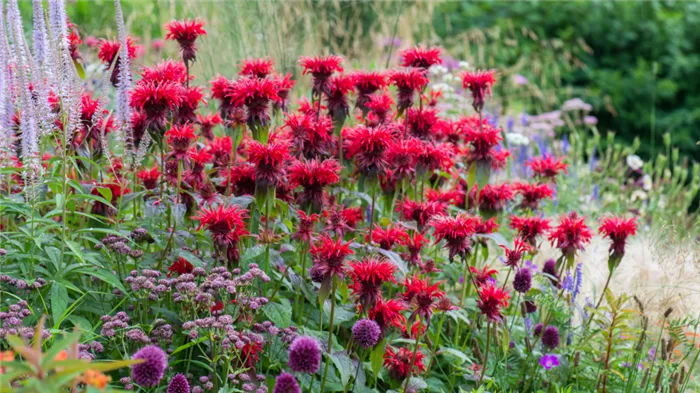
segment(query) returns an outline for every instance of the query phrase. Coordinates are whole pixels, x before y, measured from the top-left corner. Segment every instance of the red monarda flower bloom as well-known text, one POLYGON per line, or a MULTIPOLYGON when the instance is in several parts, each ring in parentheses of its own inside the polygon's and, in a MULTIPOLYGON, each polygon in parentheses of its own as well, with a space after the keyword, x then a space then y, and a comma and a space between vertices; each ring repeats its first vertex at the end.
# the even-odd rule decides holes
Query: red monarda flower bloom
POLYGON ((348 274, 353 283, 349 286, 352 290, 353 295, 357 296, 357 299, 364 309, 367 309, 376 303, 381 297, 381 285, 386 282, 396 283, 394 276, 396 270, 396 266, 390 262, 378 257, 364 257, 361 261, 357 261, 350 263, 350 269, 348 274))
POLYGON ((198 114, 196 122, 200 127, 200 135, 209 140, 212 141, 214 140, 214 135, 212 131, 214 127, 223 123, 222 119, 218 113, 208 115, 204 115, 198 114))
POLYGON ((359 207, 350 207, 344 208, 340 211, 348 226, 352 228, 356 227, 357 223, 363 219, 363 212, 362 208, 358 206, 359 207))
POLYGON ((227 96, 228 91, 233 88, 234 82, 220 75, 209 82, 211 93, 211 97, 219 102, 219 112, 222 119, 225 122, 226 126, 237 125, 232 123, 233 120, 238 117, 238 115, 241 111, 245 115, 244 110, 242 106, 234 105, 227 96))
POLYGON ((377 124, 383 124, 387 122, 389 114, 390 114, 394 101, 390 94, 384 90, 381 94, 379 93, 368 96, 368 98, 363 104, 365 109, 370 111, 377 119, 377 124))
POLYGON ((495 221, 493 218, 487 220, 483 220, 480 216, 478 221, 475 226, 475 234, 486 234, 495 233, 498 229, 499 225, 495 221))
POLYGON ((230 165, 231 163, 232 145, 232 141, 230 137, 226 136, 227 137, 217 137, 212 140, 207 147, 208 151, 212 154, 214 166, 217 168, 224 168, 230 165))
POLYGON ((523 253, 530 250, 529 244, 521 239, 516 237, 514 240, 514 245, 513 250, 503 245, 500 246, 505 250, 506 261, 504 261, 505 265, 511 268, 515 268, 518 267, 523 256, 523 253))
MULTIPOLYGON (((408 239, 408 235, 404 229, 400 227, 393 226, 390 224, 384 229, 379 226, 380 225, 375 225, 373 232, 372 240, 378 244, 380 248, 386 250, 390 250, 397 243, 399 243, 408 239)), ((368 242, 369 240, 369 233, 365 237, 368 242)))
POLYGON ((355 253, 350 248, 351 242, 344 243, 340 238, 334 241, 331 237, 323 233, 310 250, 314 264, 310 271, 311 279, 315 282, 330 284, 332 278, 337 277, 342 280, 347 270, 345 263, 345 258, 355 253))
POLYGON ((349 113, 349 105, 347 95, 354 90, 354 86, 352 78, 346 75, 336 75, 338 76, 331 77, 328 82, 328 92, 326 96, 326 105, 328 112, 332 119, 341 124, 342 124, 349 113))
POLYGON ((449 171, 453 166, 453 161, 456 154, 452 146, 446 143, 437 143, 430 141, 422 141, 422 150, 418 157, 417 169, 418 173, 431 173, 436 170, 449 171))
POLYGON ((184 177, 184 182, 197 189, 201 189, 207 181, 207 175, 205 171, 205 167, 213 158, 212 154, 206 149, 202 149, 198 150, 195 146, 188 151, 188 157, 191 161, 192 164, 190 170, 186 171, 184 177))
POLYGON ((224 173, 225 182, 219 187, 219 191, 223 193, 229 188, 236 196, 245 195, 254 195, 256 184, 256 170, 255 165, 248 163, 237 163, 224 173))
POLYGON ((180 126, 174 125, 170 130, 165 133, 165 137, 167 138, 167 142, 172 149, 171 156, 179 160, 184 159, 187 155, 187 151, 196 137, 194 132, 194 128, 191 124, 187 123, 180 126))
POLYGON ((472 122, 466 121, 461 123, 464 134, 465 141, 469 144, 470 148, 466 154, 466 159, 469 164, 476 162, 489 164, 493 167, 493 156, 494 148, 502 139, 501 130, 493 127, 488 124, 483 124, 479 125, 477 120, 476 126, 472 122))
POLYGON ((625 219, 615 216, 603 219, 599 229, 599 232, 611 240, 610 253, 611 259, 618 261, 624 256, 626 241, 629 236, 636 234, 636 222, 635 218, 625 219))
POLYGON ((249 163, 250 162, 256 165, 256 183, 259 187, 266 188, 275 187, 282 182, 284 175, 284 162, 289 158, 288 151, 288 147, 286 143, 278 142, 271 142, 265 145, 255 141, 251 141, 247 147, 249 163))
POLYGON ((176 110, 183 100, 182 94, 183 90, 182 86, 172 82, 156 83, 158 82, 144 82, 136 85, 131 94, 131 105, 135 108, 142 111, 146 115, 147 128, 161 132, 165 128, 169 112, 176 110))
POLYGON ((345 213, 345 209, 338 205, 334 205, 329 209, 323 211, 323 215, 326 220, 326 226, 324 230, 327 232, 334 233, 338 237, 342 238, 344 233, 352 230, 352 226, 350 226, 348 222, 348 218, 345 213))
POLYGON ((512 188, 508 183, 503 183, 499 185, 486 184, 479 192, 477 183, 476 183, 469 194, 470 204, 472 207, 474 202, 478 203, 479 211, 489 214, 495 214, 503 210, 507 202, 513 199, 514 195, 512 188))
POLYGON ((421 47, 415 47, 404 50, 400 54, 401 62, 401 66, 408 67, 413 67, 427 69, 433 65, 442 63, 441 56, 441 49, 436 47, 429 48, 421 47))
POLYGON ((406 322, 405 317, 400 313, 406 309, 405 303, 399 299, 391 299, 387 301, 380 297, 379 297, 374 304, 372 308, 369 309, 368 313, 368 317, 376 322, 380 327, 384 334, 389 327, 394 327, 400 329, 402 329, 406 322))
POLYGON ((173 82, 181 85, 185 85, 190 80, 194 78, 188 75, 186 66, 181 62, 170 60, 164 60, 152 67, 144 67, 141 73, 142 79, 139 83, 151 82, 156 83, 173 82))
POLYGON ((406 199, 397 205, 396 211, 402 213, 403 219, 417 222, 419 230, 428 223, 430 219, 438 215, 446 214, 447 204, 442 202, 434 201, 417 202, 409 199, 406 199))
POLYGON ((295 86, 295 82, 292 78, 292 74, 288 73, 283 76, 284 77, 276 76, 273 79, 279 100, 273 102, 273 106, 274 108, 283 112, 288 112, 289 101, 288 96, 291 89, 295 86))
MULTIPOLYGON (((112 196, 110 202, 112 206, 116 206, 118 201, 123 194, 127 194, 131 192, 131 190, 116 182, 106 183, 96 184, 91 191, 91 195, 96 196, 103 197, 99 190, 101 188, 106 188, 110 190, 112 196)), ((111 216, 117 213, 115 209, 100 201, 95 201, 91 211, 94 214, 105 216, 111 216)))
MULTIPOLYGON (((120 67, 118 58, 120 49, 120 44, 118 40, 100 40, 99 47, 98 58, 100 59, 107 70, 114 63, 112 74, 110 78, 111 83, 116 86, 118 82, 120 73, 119 68, 120 67)), ((133 60, 137 57, 136 52, 136 48, 131 37, 127 37, 127 43, 128 57, 133 60)))
POLYGON ((413 234, 409 235, 399 241, 401 244, 406 247, 407 252, 401 255, 411 266, 415 266, 421 264, 422 260, 421 255, 422 248, 429 243, 429 239, 423 234, 419 232, 414 232, 413 234))
POLYGON ((539 217, 524 217, 512 216, 511 219, 510 228, 518 230, 518 237, 527 242, 532 248, 537 248, 536 239, 550 230, 550 220, 539 217))
POLYGON ((463 75, 462 84, 465 89, 469 89, 471 92, 473 100, 473 106, 476 111, 480 113, 483 108, 486 94, 491 95, 491 87, 496 81, 494 71, 484 71, 478 70, 475 72, 467 72, 463 75))
POLYGON ((89 93, 83 93, 81 96, 80 119, 80 125, 79 134, 74 137, 73 144, 85 141, 90 145, 91 151, 98 154, 102 152, 101 134, 104 132, 106 134, 117 128, 112 116, 106 116, 110 113, 104 109, 98 113, 101 105, 99 100, 93 99, 89 93))
POLYGON ((335 159, 327 159, 323 161, 313 160, 297 160, 290 165, 288 169, 289 179, 293 187, 303 187, 303 191, 297 196, 297 203, 303 208, 310 206, 313 211, 320 211, 323 205, 323 188, 339 181, 339 174, 341 167, 335 159))
POLYGON ((393 379, 398 381, 402 381, 409 377, 409 375, 418 375, 426 370, 423 360, 425 356, 423 354, 420 350, 415 351, 415 360, 414 357, 414 349, 400 348, 396 351, 391 346, 387 346, 385 355, 384 356, 384 364, 387 368, 389 372, 389 376, 393 379))
POLYGON ((292 240, 295 240, 300 242, 309 243, 313 240, 313 235, 314 227, 315 223, 319 221, 319 215, 315 214, 307 215, 303 210, 297 210, 297 214, 299 221, 297 226, 297 230, 290 236, 292 240))
POLYGON ((479 299, 477 303, 482 315, 485 315, 489 321, 496 322, 502 319, 501 309, 508 306, 510 297, 508 293, 494 284, 487 284, 478 289, 479 299))
POLYGON ((436 238, 436 243, 444 239, 449 250, 449 257, 451 261, 457 254, 464 258, 471 250, 470 238, 475 232, 475 225, 479 219, 464 213, 459 213, 455 216, 439 215, 435 216, 431 219, 429 224, 435 229, 434 234, 436 238))
POLYGON ((269 79, 247 78, 242 78, 226 88, 225 96, 229 101, 232 106, 245 106, 247 110, 246 117, 246 121, 251 128, 255 128, 259 126, 264 127, 268 124, 270 118, 268 110, 270 101, 279 101, 275 83, 269 79))
POLYGON ((78 51, 78 46, 82 44, 82 41, 77 29, 69 27, 70 31, 68 35, 69 52, 73 60, 83 59, 78 51))
POLYGON ((168 269, 169 272, 168 275, 169 278, 172 274, 172 273, 176 273, 180 275, 192 273, 195 267, 188 261, 184 258, 180 256, 168 269))
POLYGON ((233 264, 237 262, 239 257, 238 243, 241 238, 249 234, 245 222, 248 216, 247 210, 236 206, 228 206, 220 205, 218 208, 212 207, 201 210, 198 216, 192 218, 200 221, 200 225, 198 229, 205 227, 211 233, 213 241, 220 250, 225 251, 229 264, 233 264))
POLYGON ((393 174, 396 180, 400 180, 406 178, 411 179, 415 174, 417 161, 419 156, 423 151, 421 141, 414 138, 406 138, 392 141, 386 151, 386 159, 390 166, 393 174))
POLYGON ((406 303, 411 304, 416 308, 409 321, 412 321, 415 316, 420 316, 420 318, 428 324, 432 315, 435 301, 443 297, 444 293, 439 290, 440 282, 431 284, 428 277, 422 280, 416 275, 411 278, 407 277, 404 284, 405 288, 403 299, 406 303))
POLYGON ((318 117, 314 114, 288 114, 285 122, 284 129, 290 134, 292 146, 291 150, 295 156, 300 156, 308 158, 312 158, 332 156, 335 149, 335 145, 333 141, 333 126, 330 118, 323 116, 318 117))
POLYGON ((179 123, 194 123, 197 119, 196 110, 202 102, 206 103, 201 87, 189 86, 182 89, 183 102, 178 107, 174 122, 179 123))
POLYGON ((158 180, 161 174, 159 170, 157 165, 154 165, 154 167, 150 169, 145 169, 137 173, 137 177, 141 180, 145 188, 150 190, 155 189, 158 185, 158 180))
MULTIPOLYGON (((470 266, 469 268, 473 276, 474 281, 477 288, 480 288, 485 285, 490 284, 494 284, 495 286, 496 280, 497 270, 490 268, 487 264, 480 270, 474 266, 470 266)), ((467 276, 462 279, 467 280, 467 276)))
POLYGON ((300 65, 304 68, 302 74, 305 75, 310 73, 313 78, 313 83, 312 92, 315 96, 320 97, 321 93, 329 94, 329 79, 334 72, 343 72, 343 68, 341 65, 343 59, 339 56, 332 55, 324 57, 301 57, 299 61, 300 65))
POLYGON ((551 243, 561 250, 564 255, 568 257, 573 257, 577 250, 583 250, 585 244, 589 243, 592 237, 592 234, 589 228, 585 223, 585 217, 579 217, 575 211, 568 215, 560 217, 560 224, 549 232, 549 239, 551 243))
POLYGON ((196 58, 196 52, 197 48, 195 42, 198 37, 207 34, 203 27, 205 22, 198 20, 186 20, 182 21, 172 21, 164 27, 167 29, 166 40, 176 40, 178 43, 183 57, 183 61, 188 64, 196 58))
POLYGON ((388 164, 386 160, 386 150, 392 141, 393 137, 391 128, 384 126, 370 128, 363 125, 359 125, 353 128, 347 128, 343 130, 344 146, 347 158, 354 158, 356 170, 360 173, 371 178, 375 178, 386 170, 388 164))
POLYGON ((262 79, 266 77, 274 72, 273 65, 273 61, 267 58, 259 58, 255 59, 250 59, 242 61, 240 65, 240 70, 239 75, 245 76, 249 76, 262 79))
POLYGON ((527 165, 531 168, 535 176, 535 177, 556 182, 556 176, 561 172, 568 173, 566 163, 563 162, 563 157, 556 160, 550 155, 545 155, 545 156, 533 158, 527 165))
POLYGON ((368 103, 373 93, 387 86, 387 79, 384 73, 376 72, 359 71, 352 74, 352 78, 355 88, 358 92, 356 106, 366 113, 369 108, 366 104, 368 103))
POLYGON ((400 71, 394 71, 389 74, 389 79, 392 84, 396 86, 398 90, 397 99, 397 105, 401 113, 412 106, 413 106, 415 91, 420 91, 427 85, 429 81, 425 74, 425 70, 416 68, 411 68, 411 69, 400 71))
POLYGON ((437 110, 428 107, 420 109, 414 109, 412 108, 408 110, 408 133, 413 136, 424 140, 433 139, 432 129, 438 121, 437 110))
POLYGON ((552 198, 553 194, 553 190, 549 185, 537 182, 531 184, 529 183, 517 182, 513 184, 513 188, 517 194, 522 195, 522 200, 518 207, 525 209, 536 210, 543 199, 548 198, 552 198))

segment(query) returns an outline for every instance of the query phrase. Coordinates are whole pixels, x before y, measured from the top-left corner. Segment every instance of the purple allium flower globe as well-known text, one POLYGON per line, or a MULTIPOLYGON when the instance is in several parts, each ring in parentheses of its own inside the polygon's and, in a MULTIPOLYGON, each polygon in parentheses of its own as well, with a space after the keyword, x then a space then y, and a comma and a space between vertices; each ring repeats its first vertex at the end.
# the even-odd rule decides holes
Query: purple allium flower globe
POLYGON ((514 278, 513 285, 515 291, 522 293, 528 292, 531 288, 532 280, 531 270, 527 268, 522 268, 517 271, 514 278))
POLYGON ((545 354, 540 358, 539 363, 541 366, 547 370, 549 370, 554 367, 559 366, 560 362, 558 356, 555 354, 545 354))
POLYGON ((555 348, 559 345, 560 337, 558 327, 549 325, 545 328, 542 333, 542 342, 544 346, 551 349, 555 348))
POLYGON ((375 321, 367 319, 362 319, 356 322, 352 328, 352 333, 354 341, 356 342, 365 349, 373 347, 376 345, 381 334, 381 330, 379 326, 375 321))
POLYGON ((273 389, 273 393, 301 393, 301 390, 297 381, 293 375, 285 372, 284 372, 276 378, 275 385, 273 389))
POLYGON ((149 345, 136 352, 132 357, 132 359, 143 359, 144 361, 132 366, 132 380, 142 387, 150 387, 157 386, 163 377, 165 369, 167 368, 167 357, 165 353, 160 347, 153 345, 149 345))
POLYGON ((539 323, 535 325, 533 332, 534 336, 537 337, 541 335, 542 333, 543 327, 544 327, 542 323, 539 323))
POLYGON ((321 349, 318 341, 311 337, 303 336, 295 339, 290 346, 289 351, 289 360, 288 365, 293 371, 298 372, 313 374, 317 372, 320 366, 321 358, 321 349))
POLYGON ((188 382, 186 378, 183 374, 176 374, 172 379, 168 385, 166 393, 190 393, 190 387, 188 382))

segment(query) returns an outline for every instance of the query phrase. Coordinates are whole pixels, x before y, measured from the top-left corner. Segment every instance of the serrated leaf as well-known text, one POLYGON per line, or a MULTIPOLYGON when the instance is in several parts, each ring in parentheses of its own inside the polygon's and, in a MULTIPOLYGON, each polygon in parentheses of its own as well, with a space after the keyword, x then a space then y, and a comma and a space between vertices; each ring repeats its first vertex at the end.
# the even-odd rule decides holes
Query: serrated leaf
POLYGON ((352 372, 354 369, 352 360, 350 359, 345 351, 335 352, 330 355, 332 361, 340 373, 341 381, 344 387, 348 383, 352 372))
POLYGON ((274 302, 268 303, 263 307, 263 312, 269 319, 272 322, 279 328, 288 328, 291 324, 292 310, 291 305, 287 299, 282 299, 281 301, 287 304, 283 304, 274 302))
POLYGON ((254 246, 246 249, 240 259, 240 263, 243 264, 241 263, 249 262, 263 254, 264 250, 265 250, 265 246, 261 245, 256 245, 254 246))

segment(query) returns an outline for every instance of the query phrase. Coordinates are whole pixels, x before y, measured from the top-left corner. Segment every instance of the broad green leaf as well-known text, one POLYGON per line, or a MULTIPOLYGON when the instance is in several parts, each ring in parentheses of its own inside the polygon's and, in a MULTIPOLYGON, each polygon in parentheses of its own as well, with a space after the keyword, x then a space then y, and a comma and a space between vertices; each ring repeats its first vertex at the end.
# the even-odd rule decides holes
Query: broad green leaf
POLYGON ((197 340, 188 342, 188 343, 182 345, 175 349, 171 354, 171 356, 172 356, 178 353, 205 341, 210 337, 208 336, 202 336, 204 337, 199 337, 197 340))
POLYGON ((119 289, 123 294, 129 293, 120 281, 118 277, 110 272, 104 269, 98 268, 84 268, 77 270, 77 272, 92 276, 100 279, 105 282, 109 284, 113 287, 119 289))
POLYGON ((341 381, 344 387, 348 383, 351 375, 354 371, 355 368, 351 359, 350 359, 345 351, 331 353, 330 357, 332 361, 340 373, 341 381))
POLYGON ((386 337, 382 341, 375 346, 370 355, 370 360, 372 368, 373 373, 376 379, 381 368, 383 364, 386 344, 386 337))
POLYGON ((286 304, 282 304, 274 302, 269 303, 264 306, 263 309, 264 314, 279 328, 286 328, 291 325, 292 309, 290 302, 286 299, 282 299, 280 300, 286 304))
POLYGON ((54 323, 58 323, 65 312, 68 306, 69 299, 67 291, 65 287, 61 284, 57 282, 54 282, 51 287, 50 296, 51 311, 54 323))

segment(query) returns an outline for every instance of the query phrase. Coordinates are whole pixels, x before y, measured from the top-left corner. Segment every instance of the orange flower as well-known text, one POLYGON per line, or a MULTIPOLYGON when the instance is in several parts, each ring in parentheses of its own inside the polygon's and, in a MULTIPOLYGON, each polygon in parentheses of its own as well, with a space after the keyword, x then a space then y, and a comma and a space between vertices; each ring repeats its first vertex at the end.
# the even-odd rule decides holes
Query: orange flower
POLYGON ((68 352, 65 350, 63 350, 57 354, 54 359, 56 361, 60 361, 68 359, 68 352))
POLYGON ((111 378, 107 376, 99 371, 88 369, 81 378, 82 382, 86 384, 97 388, 101 390, 106 387, 111 378))
MULTIPOLYGON (((6 350, 8 351, 4 351, 0 352, 0 364, 3 362, 7 362, 14 361, 15 355, 13 351, 11 350, 6 350)), ((5 372, 5 367, 0 367, 0 374, 4 374, 5 372)))

